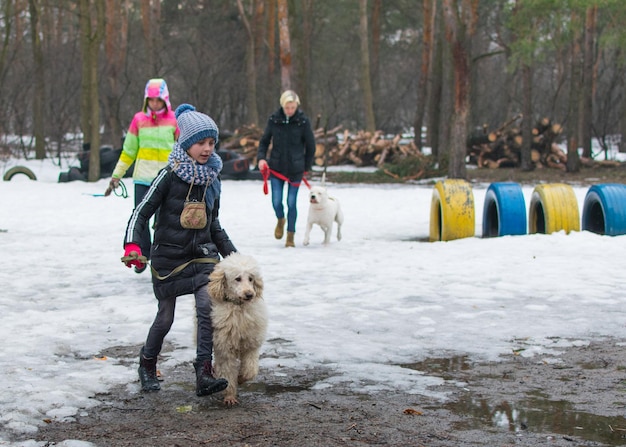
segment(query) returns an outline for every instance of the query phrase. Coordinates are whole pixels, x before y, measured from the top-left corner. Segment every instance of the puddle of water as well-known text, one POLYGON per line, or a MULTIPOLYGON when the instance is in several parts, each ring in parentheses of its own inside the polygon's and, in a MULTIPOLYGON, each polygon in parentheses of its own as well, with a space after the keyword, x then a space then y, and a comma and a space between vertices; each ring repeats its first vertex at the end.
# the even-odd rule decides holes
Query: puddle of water
POLYGON ((481 428, 488 425, 498 429, 516 432, 526 430, 534 432, 550 432, 567 436, 578 437, 612 446, 624 445, 626 441, 626 417, 605 417, 573 410, 572 403, 565 401, 552 401, 539 397, 534 397, 515 404, 504 401, 496 405, 490 404, 485 399, 478 399, 468 396, 457 402, 446 404, 446 408, 454 413, 472 417, 473 421, 462 423, 467 428, 481 428))
POLYGON ((448 381, 451 377, 450 374, 454 372, 465 371, 471 369, 471 364, 467 356, 454 356, 456 357, 444 358, 429 358, 423 361, 414 363, 399 365, 402 367, 428 373, 429 374, 434 374, 448 381))
MULTIPOLYGON (((567 401, 551 401, 540 394, 536 394, 523 401, 514 404, 504 401, 497 404, 491 404, 485 399, 481 399, 468 395, 455 402, 447 403, 443 407, 456 414, 470 417, 469 421, 463 422, 459 428, 470 429, 483 429, 487 426, 500 430, 515 432, 527 430, 533 432, 548 432, 566 436, 577 437, 611 446, 619 446, 626 445, 626 417, 606 417, 573 410, 573 404, 567 401)), ((452 373, 470 370, 472 365, 467 356, 456 356, 448 358, 429 358, 417 363, 404 364, 400 366, 439 376, 447 380, 453 379, 452 373)), ((584 366, 590 370, 599 366, 591 363, 584 366)))
POLYGON ((241 390, 243 391, 260 393, 274 396, 283 393, 296 393, 308 390, 310 387, 307 385, 286 385, 270 384, 266 384, 259 382, 253 382, 242 385, 241 390))

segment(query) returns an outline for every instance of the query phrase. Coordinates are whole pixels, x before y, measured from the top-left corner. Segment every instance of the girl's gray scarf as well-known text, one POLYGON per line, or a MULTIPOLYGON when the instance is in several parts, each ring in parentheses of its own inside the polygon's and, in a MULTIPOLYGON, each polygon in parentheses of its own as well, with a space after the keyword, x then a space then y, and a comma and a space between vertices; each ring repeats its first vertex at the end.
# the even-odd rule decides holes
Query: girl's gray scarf
POLYGON ((206 203, 211 205, 219 195, 221 190, 221 183, 218 176, 223 166, 221 158, 214 152, 205 164, 200 164, 193 160, 176 142, 169 156, 168 164, 176 175, 188 184, 201 185, 206 186, 206 203))

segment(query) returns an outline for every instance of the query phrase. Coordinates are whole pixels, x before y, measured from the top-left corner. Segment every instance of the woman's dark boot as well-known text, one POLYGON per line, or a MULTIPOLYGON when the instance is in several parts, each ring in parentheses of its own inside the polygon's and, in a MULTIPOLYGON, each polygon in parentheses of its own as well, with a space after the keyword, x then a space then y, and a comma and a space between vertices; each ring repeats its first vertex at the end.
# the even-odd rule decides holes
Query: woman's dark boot
POLYGON ((228 385, 228 380, 221 378, 216 379, 213 375, 211 360, 198 360, 193 363, 196 373, 196 396, 202 396, 209 395, 224 390, 228 385))
POLYGON ((143 347, 140 352, 140 355, 138 372, 142 387, 142 391, 156 391, 160 390, 160 385, 157 376, 156 363, 157 365, 157 358, 146 358, 143 353, 143 347))

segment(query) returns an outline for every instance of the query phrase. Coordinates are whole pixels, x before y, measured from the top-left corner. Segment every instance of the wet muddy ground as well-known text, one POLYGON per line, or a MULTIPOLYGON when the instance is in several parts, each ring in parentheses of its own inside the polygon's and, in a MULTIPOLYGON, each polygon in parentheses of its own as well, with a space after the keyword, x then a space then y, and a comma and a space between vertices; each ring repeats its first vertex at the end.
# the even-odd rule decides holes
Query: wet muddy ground
MULTIPOLYGON (((64 440, 73 439, 91 442, 99 446, 196 446, 209 445, 232 446, 465 446, 626 446, 626 340, 603 340, 587 345, 561 349, 549 356, 523 357, 523 351, 513 352, 496 362, 473 363, 467 357, 433 358, 420 363, 402 366, 445 379, 444 383, 432 391, 448 393, 445 401, 410 393, 405 390, 374 394, 357 394, 344 387, 313 389, 313 383, 333 373, 323 368, 302 371, 286 369, 263 370, 254 382, 242 386, 239 406, 226 408, 218 395, 200 398, 195 396, 192 367, 189 363, 162 372, 164 379, 161 392, 145 394, 138 392, 139 384, 135 383, 113 389, 109 393, 95 397, 102 404, 76 417, 76 422, 50 422, 36 434, 36 439, 54 445, 64 440)), ((136 347, 118 347, 105 354, 135 362, 136 347)))
MULTIPOLYGON (((464 356, 434 358, 404 367, 445 379, 434 391, 448 395, 444 401, 402 390, 376 394, 356 394, 346 387, 334 387, 321 390, 313 389, 314 383, 334 373, 323 367, 304 371, 287 369, 263 370, 254 382, 243 386, 238 407, 227 408, 223 406, 219 395, 200 398, 195 396, 192 364, 162 370, 162 389, 159 393, 141 394, 138 382, 112 389, 108 394, 95 396, 100 405, 77 416, 75 422, 49 422, 35 435, 27 435, 51 446, 69 439, 88 441, 100 447, 145 446, 185 447, 210 445, 251 447, 288 446, 385 446, 448 447, 473 446, 498 447, 521 446, 626 446, 626 340, 596 340, 592 344, 562 349, 548 356, 525 357, 523 351, 512 352, 496 362, 477 363, 464 356)), ((626 183, 626 168, 596 167, 574 174, 545 169, 527 173, 509 169, 477 169, 468 171, 468 179, 473 182, 515 181, 526 184, 553 182, 588 184, 607 182, 626 183)), ((101 354, 120 359, 135 367, 137 347, 113 347, 101 354)))

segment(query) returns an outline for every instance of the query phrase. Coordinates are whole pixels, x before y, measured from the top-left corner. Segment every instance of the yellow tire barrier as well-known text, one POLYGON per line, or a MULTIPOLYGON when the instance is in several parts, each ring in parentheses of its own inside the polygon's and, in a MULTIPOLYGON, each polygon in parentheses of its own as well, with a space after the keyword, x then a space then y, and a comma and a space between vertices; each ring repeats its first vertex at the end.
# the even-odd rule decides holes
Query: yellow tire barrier
POLYGON ((464 180, 458 179, 448 179, 436 183, 432 195, 430 215, 430 230, 429 239, 431 242, 436 241, 447 241, 475 236, 475 220, 474 199, 472 190, 470 184, 464 180))
POLYGON ((567 233, 574 231, 580 231, 580 221, 578 203, 573 189, 570 185, 554 183, 556 184, 544 184, 536 186, 532 193, 529 210, 529 220, 528 224, 529 234, 539 233, 548 234, 563 230, 567 233))

